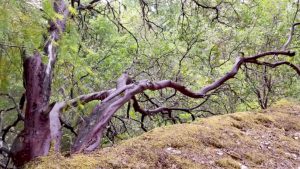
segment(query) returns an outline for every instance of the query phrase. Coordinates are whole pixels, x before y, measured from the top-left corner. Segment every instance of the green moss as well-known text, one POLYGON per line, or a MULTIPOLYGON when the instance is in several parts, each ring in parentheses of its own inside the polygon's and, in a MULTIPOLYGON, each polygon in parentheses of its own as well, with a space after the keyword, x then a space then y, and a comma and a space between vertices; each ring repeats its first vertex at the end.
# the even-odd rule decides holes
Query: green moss
POLYGON ((245 157, 246 159, 251 161, 255 164, 260 165, 265 161, 267 160, 263 154, 256 152, 247 152, 245 155, 245 157))
POLYGON ((281 106, 288 106, 288 105, 292 106, 294 103, 292 100, 288 99, 282 99, 278 101, 275 103, 275 105, 276 107, 281 106))
MULTIPOLYGON (((88 155, 80 154, 67 158, 57 154, 52 154, 49 156, 40 158, 26 166, 28 168, 46 169, 57 168, 127 168, 215 168, 219 167, 228 168, 240 168, 239 161, 251 168, 279 168, 275 164, 280 164, 287 159, 293 164, 298 164, 292 156, 300 150, 299 140, 294 139, 293 134, 300 131, 300 105, 289 103, 277 104, 272 108, 258 112, 243 112, 200 119, 188 124, 180 124, 157 128, 150 131, 139 136, 125 141, 113 147, 108 147, 88 155), (271 159, 276 162, 272 163, 264 163, 271 159)), ((286 167, 291 167, 288 163, 286 167)))
POLYGON ((269 124, 273 123, 274 122, 274 118, 273 120, 272 115, 261 114, 257 114, 255 118, 256 122, 256 123, 269 124))
POLYGON ((240 165, 241 166, 239 162, 236 161, 231 158, 226 158, 228 157, 224 158, 223 158, 216 161, 216 164, 221 167, 228 169, 240 169, 240 165))
POLYGON ((35 160, 31 163, 26 166, 25 169, 56 169, 60 168, 69 169, 75 169, 90 168, 94 168, 96 167, 98 162, 95 158, 91 158, 90 156, 86 155, 77 155, 73 157, 67 158, 64 157, 58 154, 52 154, 46 157, 41 157, 35 160))

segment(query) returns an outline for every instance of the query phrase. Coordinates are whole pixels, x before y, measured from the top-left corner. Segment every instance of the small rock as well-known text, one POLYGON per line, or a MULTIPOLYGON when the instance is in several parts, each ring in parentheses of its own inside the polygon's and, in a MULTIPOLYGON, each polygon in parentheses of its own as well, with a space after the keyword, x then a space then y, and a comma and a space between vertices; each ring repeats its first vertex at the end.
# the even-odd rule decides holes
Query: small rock
POLYGON ((240 168, 241 169, 250 169, 248 167, 242 164, 240 168))
POLYGON ((300 132, 296 132, 295 134, 294 132, 294 136, 300 137, 300 132))
POLYGON ((292 152, 292 157, 296 160, 297 159, 297 155, 293 153, 292 152))
POLYGON ((293 134, 293 138, 296 140, 299 140, 300 136, 300 132, 297 132, 293 134))
POLYGON ((214 162, 215 161, 208 161, 208 162, 211 166, 214 162))
POLYGON ((222 156, 224 154, 221 150, 217 150, 216 154, 217 152, 217 156, 218 155, 222 156))
POLYGON ((286 151, 285 155, 287 155, 295 160, 297 160, 298 157, 297 154, 291 153, 287 153, 286 151))
POLYGON ((177 154, 175 155, 181 154, 181 151, 179 150, 177 150, 171 147, 168 147, 166 150, 166 152, 172 154, 177 154))

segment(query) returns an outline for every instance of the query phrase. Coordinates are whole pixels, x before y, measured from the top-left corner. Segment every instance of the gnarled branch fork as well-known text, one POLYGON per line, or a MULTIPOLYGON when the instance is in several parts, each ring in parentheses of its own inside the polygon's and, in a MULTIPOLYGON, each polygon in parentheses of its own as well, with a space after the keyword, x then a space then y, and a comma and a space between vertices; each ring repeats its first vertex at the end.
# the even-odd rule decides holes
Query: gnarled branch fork
MULTIPOLYGON (((92 151, 98 147, 104 130, 106 129, 106 126, 116 111, 120 109, 123 105, 133 99, 134 103, 133 106, 136 111, 140 112, 143 116, 152 115, 161 112, 166 111, 179 110, 189 112, 189 109, 160 107, 152 110, 146 110, 140 107, 140 106, 134 96, 147 90, 155 91, 167 88, 171 88, 175 90, 188 97, 197 99, 199 98, 203 98, 209 95, 210 92, 213 91, 229 80, 234 78, 241 66, 242 65, 248 63, 252 63, 256 64, 259 63, 258 59, 268 56, 277 55, 293 56, 296 54, 294 52, 286 51, 271 51, 269 52, 261 53, 253 56, 247 57, 241 57, 237 58, 235 63, 232 68, 230 72, 226 73, 225 75, 209 85, 204 87, 197 92, 192 91, 180 84, 176 82, 169 80, 164 80, 156 82, 151 82, 147 80, 143 80, 138 82, 133 83, 127 74, 123 74, 119 79, 117 83, 117 87, 95 108, 90 117, 86 118, 85 117, 85 121, 80 128, 78 136, 76 139, 72 148, 72 153, 87 152, 92 151)), ((297 67, 290 66, 298 72, 299 70, 297 67)))

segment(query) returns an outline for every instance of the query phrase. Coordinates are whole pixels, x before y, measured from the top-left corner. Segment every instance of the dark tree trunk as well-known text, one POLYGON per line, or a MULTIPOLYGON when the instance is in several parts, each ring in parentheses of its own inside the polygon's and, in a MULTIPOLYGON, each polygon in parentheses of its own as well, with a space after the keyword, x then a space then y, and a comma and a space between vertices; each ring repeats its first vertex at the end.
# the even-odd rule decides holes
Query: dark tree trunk
POLYGON ((50 87, 50 83, 45 83, 46 73, 45 74, 46 66, 42 62, 39 54, 35 52, 35 55, 24 60, 24 78, 26 86, 26 98, 27 100, 25 112, 24 126, 24 130, 18 135, 14 142, 11 149, 13 161, 14 161, 16 166, 22 166, 24 163, 29 161, 33 158, 41 155, 45 155, 49 152, 51 138, 50 135, 49 122, 49 118, 45 114, 45 108, 48 105, 51 91, 50 87))
POLYGON ((109 111, 110 107, 111 104, 121 98, 117 97, 109 101, 104 104, 103 103, 96 106, 90 116, 81 121, 80 128, 79 126, 80 129, 73 145, 72 146, 72 153, 85 152, 90 152, 94 150, 99 147, 100 142, 107 125, 110 120, 112 116, 115 112, 113 111, 114 112, 109 111))
POLYGON ((107 125, 114 113, 128 101, 130 100, 130 96, 124 100, 120 94, 125 90, 127 84, 131 83, 131 79, 129 78, 127 74, 123 74, 118 80, 116 89, 110 92, 107 92, 106 96, 101 103, 95 107, 91 115, 83 120, 81 123, 81 126, 79 130, 78 135, 72 147, 72 153, 89 152, 94 150, 99 147, 102 137, 107 125), (116 97, 110 97, 114 95, 116 97))
POLYGON ((65 29, 65 25, 68 14, 68 8, 63 0, 55 0, 53 4, 54 11, 63 16, 63 20, 56 19, 49 21, 50 28, 49 29, 49 37, 45 44, 44 50, 48 57, 48 64, 43 64, 40 52, 35 52, 33 56, 25 58, 23 66, 24 72, 25 95, 27 102, 25 111, 24 128, 14 141, 11 150, 11 155, 14 162, 17 167, 23 166, 27 162, 38 156, 48 155, 51 143, 53 143, 55 151, 59 151, 60 129, 60 123, 57 111, 51 111, 54 105, 49 105, 49 102, 51 94, 51 87, 54 65, 56 61, 57 53, 57 48, 55 44, 59 39, 62 33, 65 29))

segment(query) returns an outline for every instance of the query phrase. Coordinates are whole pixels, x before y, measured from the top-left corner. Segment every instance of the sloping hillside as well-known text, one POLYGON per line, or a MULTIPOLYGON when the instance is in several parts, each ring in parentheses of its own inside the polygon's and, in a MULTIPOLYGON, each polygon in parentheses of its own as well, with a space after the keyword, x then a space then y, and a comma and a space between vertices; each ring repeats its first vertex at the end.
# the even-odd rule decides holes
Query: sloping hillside
POLYGON ((256 112, 243 112, 200 119, 190 124, 182 124, 169 126, 155 129, 138 137, 130 139, 112 148, 106 148, 96 153, 88 155, 75 155, 70 158, 61 157, 60 155, 53 155, 45 157, 26 167, 31 168, 94 168, 180 168, 284 168, 296 168, 300 167, 300 105, 285 102, 281 102, 272 108, 264 111, 256 112))

